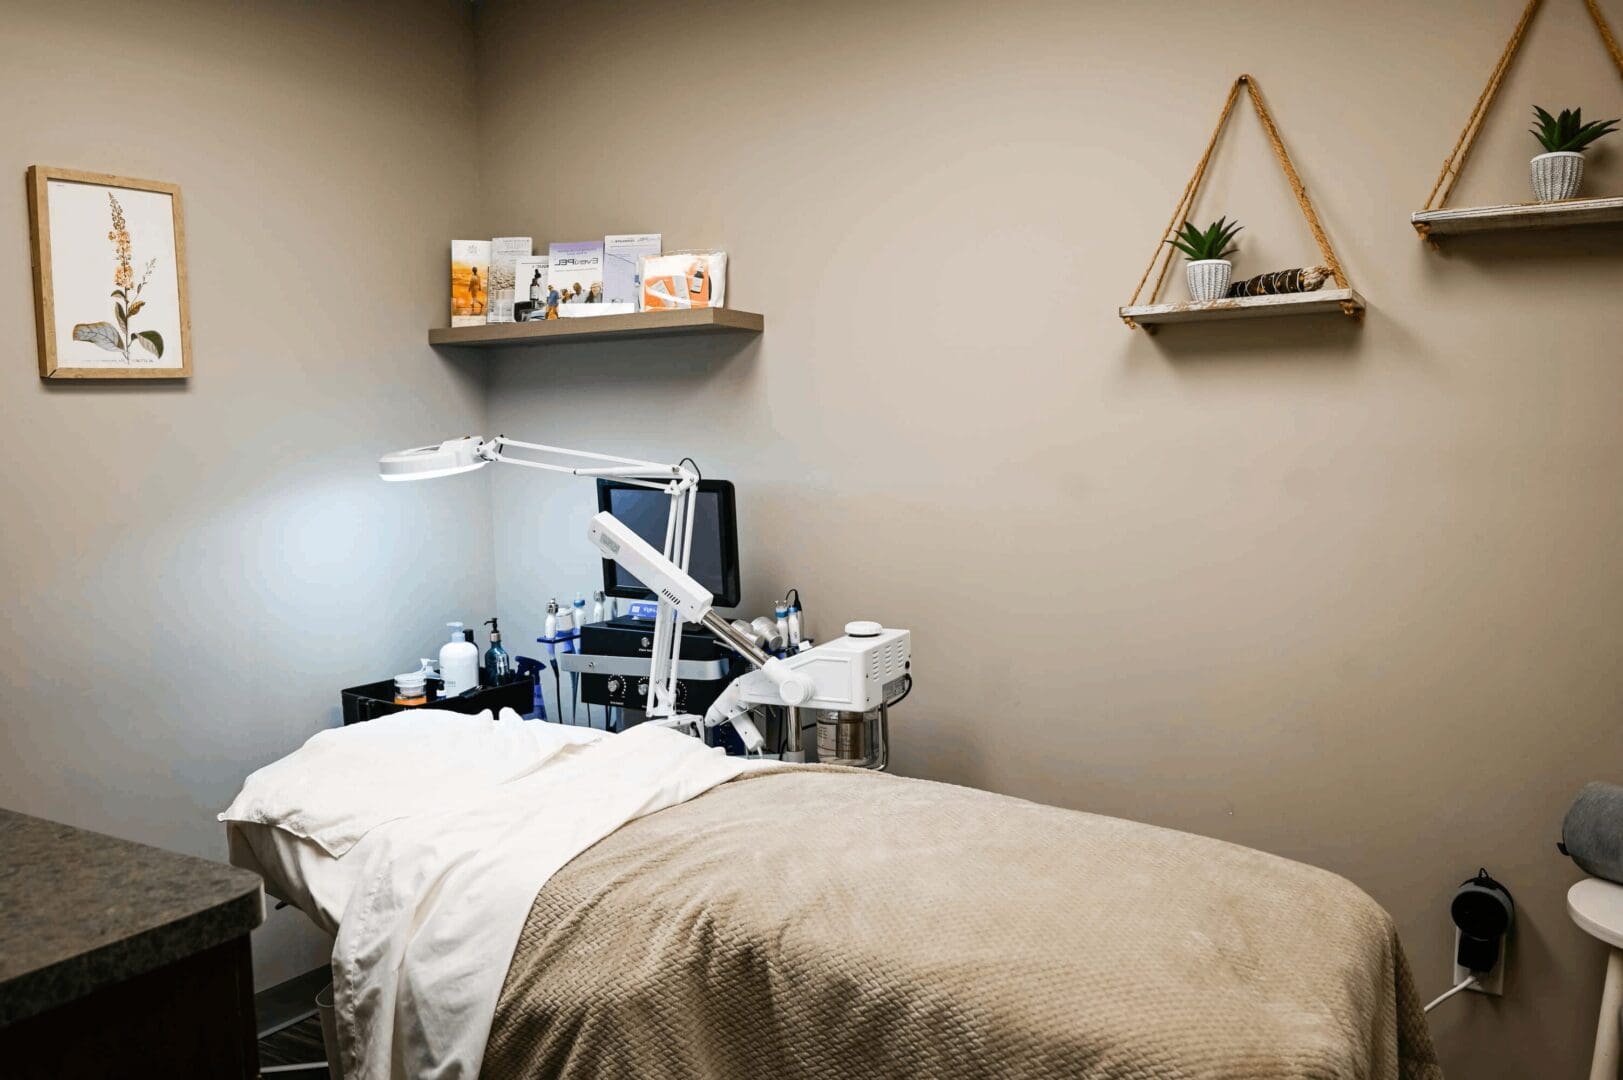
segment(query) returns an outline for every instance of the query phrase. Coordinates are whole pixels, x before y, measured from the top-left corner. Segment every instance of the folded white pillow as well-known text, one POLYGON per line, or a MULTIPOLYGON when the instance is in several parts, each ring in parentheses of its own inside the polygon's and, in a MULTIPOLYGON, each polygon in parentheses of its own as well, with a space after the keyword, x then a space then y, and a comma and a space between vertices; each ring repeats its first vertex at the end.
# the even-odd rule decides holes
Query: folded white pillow
POLYGON ((279 828, 315 843, 331 855, 340 857, 374 827, 411 815, 457 807, 506 782, 528 775, 562 750, 603 738, 603 731, 524 720, 509 708, 493 721, 488 710, 476 715, 414 708, 370 721, 315 734, 298 750, 250 774, 232 805, 217 817, 223 822, 252 822, 279 828))

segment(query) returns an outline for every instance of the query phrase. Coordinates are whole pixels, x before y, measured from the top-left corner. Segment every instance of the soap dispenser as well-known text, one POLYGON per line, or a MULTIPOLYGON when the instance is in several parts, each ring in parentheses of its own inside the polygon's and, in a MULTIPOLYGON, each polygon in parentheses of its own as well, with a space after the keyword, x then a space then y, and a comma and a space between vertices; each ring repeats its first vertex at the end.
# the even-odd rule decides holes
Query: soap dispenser
POLYGON ((510 656, 501 644, 501 637, 497 617, 486 621, 486 625, 490 626, 490 648, 485 652, 484 663, 487 678, 492 686, 499 685, 506 681, 513 673, 513 666, 510 656))
POLYGON ((475 689, 479 686, 479 658, 477 646, 466 639, 462 622, 452 622, 447 624, 449 631, 449 641, 441 648, 439 656, 441 674, 444 681, 444 696, 450 698, 475 689))

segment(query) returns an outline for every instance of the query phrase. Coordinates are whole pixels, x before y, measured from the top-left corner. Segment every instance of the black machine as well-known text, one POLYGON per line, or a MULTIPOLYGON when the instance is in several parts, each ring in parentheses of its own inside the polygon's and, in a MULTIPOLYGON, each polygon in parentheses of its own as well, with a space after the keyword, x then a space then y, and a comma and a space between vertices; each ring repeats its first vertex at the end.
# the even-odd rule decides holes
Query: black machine
MULTIPOLYGON (((620 710, 625 727, 638 723, 646 706, 653 639, 652 620, 624 617, 581 627, 578 654, 567 659, 568 669, 580 671, 582 702, 620 710)), ((727 480, 701 480, 697 485, 689 573, 715 596, 716 607, 736 607, 741 595, 734 486, 727 480)), ((734 678, 750 669, 748 664, 706 630, 690 626, 684 628, 677 686, 677 707, 682 711, 702 714, 734 678)), ((663 546, 670 501, 664 491, 611 480, 598 479, 598 504, 658 549, 663 546)), ((649 600, 655 595, 612 560, 603 560, 604 593, 624 599, 649 600)))
MULTIPOLYGON (((738 606, 741 594, 734 486, 727 480, 699 480, 694 498, 694 519, 688 573, 714 595, 716 607, 729 608, 738 606)), ((607 511, 658 550, 663 549, 671 500, 663 490, 598 478, 597 485, 599 511, 607 511)), ((611 559, 602 560, 605 594, 626 599, 652 599, 655 594, 611 559)))
MULTIPOLYGON (((627 724, 634 724, 646 706, 648 694, 648 673, 652 653, 653 623, 638 618, 623 618, 583 626, 580 641, 581 655, 572 662, 581 666, 581 700, 588 704, 625 709, 627 724)), ((735 676, 748 669, 748 665, 704 629, 684 628, 682 654, 678 671, 677 702, 679 710, 702 714, 735 676)))

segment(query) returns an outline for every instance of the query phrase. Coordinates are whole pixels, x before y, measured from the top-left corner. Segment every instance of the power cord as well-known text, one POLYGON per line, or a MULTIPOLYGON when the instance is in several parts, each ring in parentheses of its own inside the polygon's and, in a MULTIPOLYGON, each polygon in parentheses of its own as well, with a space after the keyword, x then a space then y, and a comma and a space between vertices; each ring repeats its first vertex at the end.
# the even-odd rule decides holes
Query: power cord
POLYGON ((1423 1012, 1428 1013, 1445 1001, 1463 991, 1478 985, 1478 977, 1473 974, 1436 998, 1424 1007, 1423 1012))

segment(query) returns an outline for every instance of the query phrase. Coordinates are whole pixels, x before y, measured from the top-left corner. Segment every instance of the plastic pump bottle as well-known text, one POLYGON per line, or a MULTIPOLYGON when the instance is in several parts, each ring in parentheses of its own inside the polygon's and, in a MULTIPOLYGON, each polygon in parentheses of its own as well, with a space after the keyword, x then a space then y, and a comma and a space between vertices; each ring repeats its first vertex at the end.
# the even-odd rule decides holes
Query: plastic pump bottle
POLYGON ((606 614, 605 605, 605 594, 603 590, 596 590, 594 593, 594 600, 592 609, 591 622, 595 624, 605 621, 606 614))
POLYGON ((477 688, 479 684, 479 656, 477 646, 466 640, 463 623, 459 622, 447 623, 450 632, 448 641, 439 652, 440 671, 444 682, 444 697, 453 697, 477 688))

